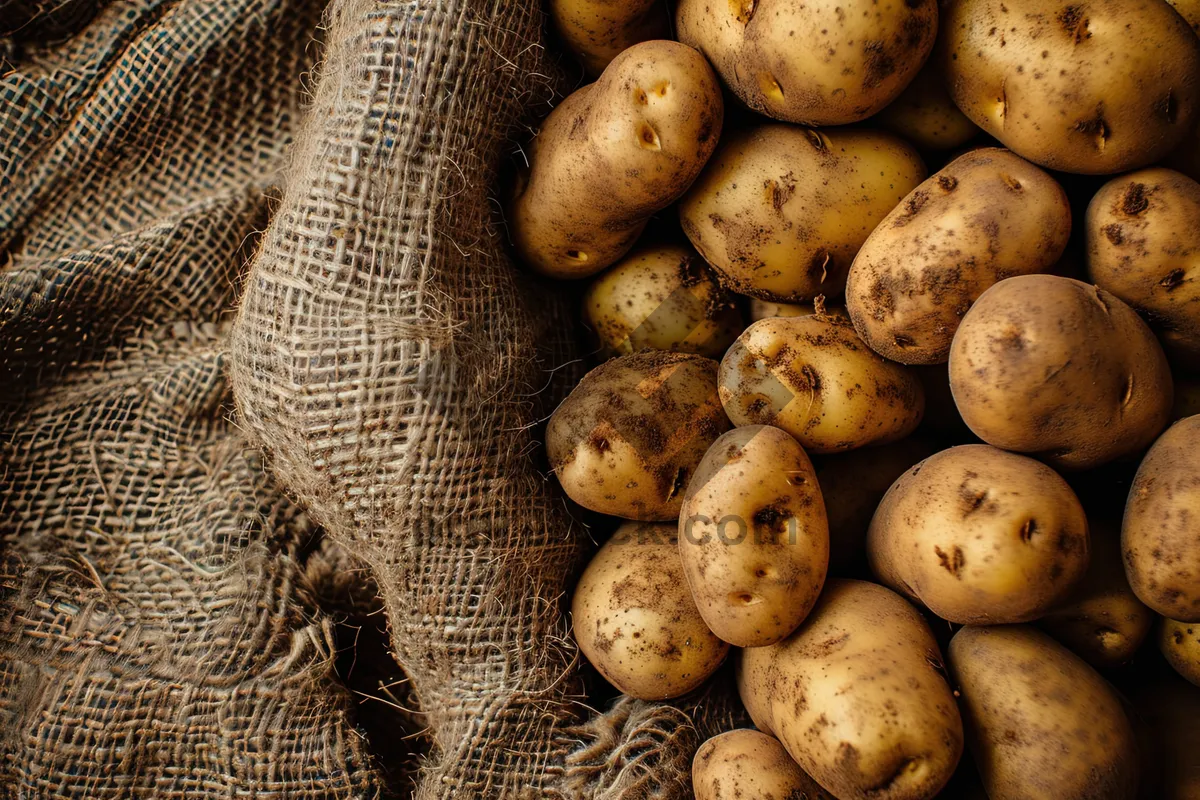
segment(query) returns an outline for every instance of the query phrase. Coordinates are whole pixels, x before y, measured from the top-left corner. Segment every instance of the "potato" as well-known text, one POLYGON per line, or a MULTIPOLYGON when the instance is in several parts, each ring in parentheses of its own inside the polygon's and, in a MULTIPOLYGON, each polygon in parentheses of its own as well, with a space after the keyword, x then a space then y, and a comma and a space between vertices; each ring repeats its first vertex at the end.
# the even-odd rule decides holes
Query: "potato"
MULTIPOLYGON (((806 301, 798 304, 780 303, 751 297, 749 301, 749 317, 752 322, 767 318, 782 317, 810 316, 818 312, 817 303, 806 301)), ((820 313, 833 316, 841 316, 848 320, 844 307, 836 303, 828 303, 821 306, 820 313)))
POLYGON ((1139 713, 1146 722, 1151 741, 1146 749, 1161 763, 1162 785, 1160 793, 1153 795, 1154 800, 1200 800, 1200 758, 1196 757, 1197 720, 1200 720, 1200 689, 1174 676, 1168 678, 1144 681, 1135 688, 1133 700, 1139 713))
POLYGON ((949 367, 951 390, 965 423, 984 441, 1005 449, 1034 454, 1064 469, 1086 469, 1134 453, 1150 444, 1169 420, 1173 382, 1162 350, 1145 323, 1123 302, 1107 292, 1072 279, 1046 275, 1030 275, 1003 280, 983 293, 962 321, 952 343, 949 367))
POLYGON ((868 350, 847 321, 828 316, 763 319, 747 328, 728 350, 719 367, 719 395, 727 414, 735 425, 771 424, 793 435, 808 452, 832 453, 869 445, 883 444, 904 438, 918 426, 924 406, 923 392, 919 381, 901 365, 888 362, 868 350))
POLYGON ((842 293, 850 263, 870 232, 888 212, 926 176, 925 168, 914 148, 888 133, 860 130, 819 131, 784 125, 764 125, 730 134, 680 204, 680 221, 691 242, 731 290, 767 300, 794 304, 820 295, 833 296, 842 293))
POLYGON ((940 59, 952 98, 966 116, 1017 154, 1045 167, 1077 173, 1102 174, 1121 172, 1157 161, 1179 144, 1197 120, 1200 101, 1200 42, 1182 19, 1161 0, 1093 0, 1087 3, 1060 0, 950 0, 942 5, 943 20, 940 59))
POLYGON ((680 41, 702 50, 736 96, 754 110, 777 119, 816 125, 837 125, 863 120, 880 110, 900 94, 929 56, 937 31, 937 5, 935 0, 919 0, 882 4, 872 0, 735 0, 724 2, 705 0, 680 0, 675 24, 680 41))
POLYGON ((870 347, 887 358, 909 364, 944 363, 948 357, 951 340, 964 314, 983 291, 998 281, 1015 275, 1049 271, 1063 254, 1071 231, 1071 211, 1066 193, 1048 174, 1004 149, 990 148, 974 150, 955 160, 919 186, 883 220, 864 243, 850 269, 846 289, 847 308, 859 334, 870 347))
POLYGON ((734 798, 788 800, 838 800, 826 792, 794 762, 777 740, 772 737, 751 729, 739 729, 717 735, 704 742, 697 751, 692 766, 692 782, 695 800, 730 800, 734 798))
POLYGON ((619 54, 633 45, 650 40, 670 38, 670 17, 660 0, 549 0, 548 9, 552 23, 568 49, 578 57, 589 75, 598 75, 619 54))
POLYGON ((1200 0, 1167 0, 1184 19, 1193 30, 1200 34, 1200 0))
POLYGON ((1078 499, 1063 478, 1040 462, 985 445, 964 445, 939 452, 906 471, 890 488, 875 513, 868 532, 867 549, 872 571, 887 585, 921 603, 942 619, 961 624, 999 624, 1035 620, 1064 599, 1087 569, 1089 555, 1087 520, 1078 499))
POLYGON ((729 426, 716 392, 716 362, 694 355, 647 351, 610 360, 589 372, 552 415, 547 425, 546 444, 550 463, 568 497, 587 509, 630 519, 675 521, 682 505, 685 486, 708 448, 729 426))
POLYGON ((1146 455, 1138 469, 1128 496, 1122 526, 1122 544, 1126 574, 1133 590, 1140 600, 1156 612, 1168 618, 1190 623, 1200 623, 1200 539, 1197 535, 1197 510, 1200 506, 1200 416, 1191 416, 1177 422, 1162 435, 1146 455))
POLYGON ((674 524, 625 523, 596 554, 581 575, 572 599, 573 634, 582 652, 603 677, 624 693, 643 700, 659 700, 677 697, 699 686, 721 665, 729 647, 707 629, 689 593, 679 557, 674 524))
POLYGON ((960 705, 966 725, 968 744, 990 798, 1054 798, 1058 800, 1133 800, 1138 785, 1138 760, 1133 730, 1114 691, 1090 666, 1048 636, 1028 626, 964 627, 951 641, 948 654, 952 674, 960 689, 960 705))
POLYGON ((723 640, 740 647, 757 647, 775 643, 790 634, 807 616, 822 589, 829 561, 829 533, 821 493, 811 461, 796 440, 781 430, 766 426, 746 426, 723 433, 711 446, 690 480, 679 519, 679 542, 684 571, 698 609, 711 631, 723 640))
POLYGON ((615 58, 598 80, 569 95, 546 119, 532 145, 529 170, 519 176, 507 219, 518 257, 533 270, 555 278, 579 278, 595 274, 619 259, 632 247, 651 215, 673 203, 692 183, 717 144, 723 119, 722 95, 714 72, 696 51, 679 43, 657 40, 634 45, 615 58))
POLYGON ((744 327, 740 312, 691 248, 679 244, 639 249, 595 279, 584 296, 583 309, 584 324, 594 333, 602 355, 623 355, 647 348, 720 357, 744 327))
POLYGON ((1200 623, 1189 623, 1163 618, 1159 630, 1158 645, 1168 663, 1183 677, 1193 684, 1200 686, 1200 623))
POLYGON ((1088 207, 1086 226, 1089 279, 1144 314, 1158 334, 1166 351, 1188 366, 1200 366, 1200 284, 1188 274, 1200 260, 1200 183, 1170 169, 1152 168, 1121 176, 1109 182, 1096 193, 1088 207))
POLYGON ((801 768, 825 789, 842 800, 912 800, 934 797, 952 776, 962 751, 962 724, 951 690, 944 677, 938 646, 920 614, 895 593, 871 583, 832 579, 804 624, 789 638, 773 646, 740 650, 737 675, 738 691, 757 728, 777 737, 801 768))
POLYGON ((946 87, 943 73, 936 61, 929 61, 919 72, 899 96, 876 116, 879 124, 922 149, 935 151, 950 150, 961 147, 980 133, 980 129, 965 116, 954 103, 946 87))

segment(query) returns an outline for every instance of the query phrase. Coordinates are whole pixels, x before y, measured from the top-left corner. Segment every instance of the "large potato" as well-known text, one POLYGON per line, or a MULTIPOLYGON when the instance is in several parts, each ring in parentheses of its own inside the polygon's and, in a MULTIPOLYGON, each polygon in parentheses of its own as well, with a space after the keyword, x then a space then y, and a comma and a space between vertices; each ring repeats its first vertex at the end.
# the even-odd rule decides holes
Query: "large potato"
POLYGON ((924 165, 913 148, 891 134, 862 130, 819 131, 784 125, 763 125, 728 135, 708 166, 680 203, 680 218, 686 235, 731 290, 768 300, 796 303, 819 295, 836 296, 844 290, 847 270, 862 243, 885 215, 926 176, 924 165))
POLYGON ((797 441, 782 430, 766 426, 745 426, 724 433, 713 443, 690 480, 679 519, 679 542, 684 571, 694 599, 708 627, 723 640, 740 647, 757 647, 775 643, 790 634, 810 612, 824 582, 829 560, 829 535, 822 495, 811 462, 797 441))
POLYGON ((773 646, 741 650, 737 676, 739 693, 757 728, 778 738, 797 763, 823 787, 841 800, 915 800, 934 797, 950 778, 962 752, 962 724, 951 690, 944 677, 939 648, 921 615, 899 596, 881 586, 859 581, 831 580, 807 620, 791 637, 773 646))
POLYGON ((1191 416, 1176 423, 1163 434, 1149 451, 1139 467, 1128 497, 1122 527, 1122 544, 1126 573, 1132 588, 1142 602, 1165 617, 1191 623, 1200 623, 1200 538, 1197 534, 1200 504, 1200 416, 1191 416))
POLYGON ((966 725, 969 747, 991 800, 1014 798, 1053 798, 1057 800, 1134 800, 1138 783, 1138 759, 1133 730, 1114 691, 1090 666, 1046 635, 1028 626, 964 627, 951 641, 948 654, 952 674, 960 689, 960 704, 966 725))
POLYGON ((507 219, 518 256, 529 267, 553 278, 577 278, 592 275, 615 262, 631 248, 652 214, 673 203, 691 184, 718 143, 723 117, 722 95, 714 73, 697 51, 675 42, 657 40, 634 45, 613 60, 598 80, 569 95, 546 119, 532 145, 529 170, 519 177, 507 219))
POLYGON ((661 0, 549 0, 548 9, 552 23, 568 49, 578 57, 589 75, 597 75, 617 56, 632 45, 649 40, 669 38, 670 32, 670 18, 661 0))
POLYGON ((950 92, 960 109, 979 126, 1022 157, 1052 169, 1091 174, 1116 173, 1155 162, 1179 144, 1200 117, 1200 42, 1181 17, 1161 0, 1092 0, 1084 4, 1073 0, 951 0, 943 4, 941 63, 947 74, 950 92))
POLYGON ((674 525, 625 523, 594 556, 580 578, 571 601, 574 637, 589 662, 611 683, 624 693, 639 699, 658 700, 676 697, 696 688, 718 668, 728 652, 728 646, 708 630, 693 602, 682 571, 674 525))
POLYGON ((1163 618, 1158 637, 1159 648, 1170 665, 1182 676, 1195 685, 1200 686, 1200 623, 1189 623, 1163 618))
POLYGON ((962 155, 919 186, 881 222, 862 246, 849 271, 846 290, 847 307, 858 333, 875 351, 890 359, 909 364, 941 363, 947 361, 951 340, 964 314, 983 291, 1004 278, 1050 270, 1064 253, 1071 230, 1071 211, 1066 193, 1048 174, 1008 151, 987 147, 962 155))
POLYGON ((716 392, 717 363, 695 355, 648 351, 614 359, 590 371, 552 415, 547 426, 546 443, 550 464, 568 496, 584 508, 629 519, 676 520, 688 481, 710 445, 729 426, 716 392))
POLYGON ((890 488, 874 514, 866 544, 872 570, 887 585, 920 602, 944 620, 962 624, 994 624, 1033 621, 1063 600, 1087 570, 1089 554, 1087 520, 1078 499, 1063 478, 1040 462, 985 445, 963 445, 937 453, 908 470, 890 488))
POLYGON ((750 325, 728 350, 720 365, 719 390, 722 405, 735 425, 770 424, 789 432, 809 452, 830 453, 903 439, 919 425, 924 405, 922 385, 905 367, 880 358, 862 343, 848 322, 836 317, 815 315, 806 317, 768 318, 750 325))
POLYGON ((825 791, 794 762, 780 743, 771 736, 749 729, 739 729, 720 734, 709 739, 697 750, 692 767, 692 782, 695 800, 733 800, 738 797, 747 800, 838 800, 825 791))
POLYGON ((1150 444, 1169 420, 1173 392, 1171 375, 1161 348, 1146 324, 1126 304, 1107 292, 1072 279, 1048 275, 1030 275, 1003 280, 984 292, 962 321, 952 343, 949 371, 953 396, 966 424, 984 441, 1004 449, 1035 454, 1065 469, 1086 469, 1138 451, 1150 444))
POLYGON ((1168 352, 1190 366, 1200 365, 1200 284, 1190 274, 1200 259, 1200 184, 1184 175, 1161 167, 1126 174, 1109 182, 1096 193, 1087 210, 1086 230, 1088 253, 1087 267, 1090 280, 1144 314, 1156 331, 1168 352))
POLYGON ((980 133, 980 129, 965 116, 954 103, 945 85, 945 76, 936 61, 929 61, 920 71, 899 97, 878 114, 877 119, 880 124, 923 150, 952 150, 960 147, 980 133))
POLYGON ((874 0, 740 0, 681 0, 677 9, 677 31, 680 41, 697 47, 708 57, 731 90, 751 108, 776 119, 818 125, 839 125, 865 119, 891 102, 915 76, 931 51, 937 31, 937 3, 933 0, 880 3, 874 0))

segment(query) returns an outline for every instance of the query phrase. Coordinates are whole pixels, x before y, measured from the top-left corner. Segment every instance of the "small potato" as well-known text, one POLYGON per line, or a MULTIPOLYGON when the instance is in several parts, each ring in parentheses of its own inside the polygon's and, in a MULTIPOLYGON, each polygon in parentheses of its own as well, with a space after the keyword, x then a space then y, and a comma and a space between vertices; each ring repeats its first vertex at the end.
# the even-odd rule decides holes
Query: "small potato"
POLYGON ((598 273, 630 250, 651 216, 674 202, 693 182, 718 142, 723 118, 722 95, 715 75, 699 52, 675 42, 654 40, 632 46, 614 59, 597 81, 570 94, 546 119, 532 145, 529 170, 519 177, 507 217, 517 254, 524 263, 539 273, 558 278, 579 278, 598 273))
POLYGON ((952 674, 960 689, 960 705, 966 725, 969 747, 990 798, 1053 798, 1057 800, 1134 800, 1138 783, 1138 756, 1132 727, 1115 692, 1090 666, 1048 636, 1028 626, 965 627, 952 638, 948 654, 952 674))
POLYGON ((1187 623, 1163 618, 1160 628, 1158 642, 1160 650, 1169 664, 1183 677, 1193 684, 1200 686, 1200 623, 1187 623))
POLYGON ((1156 612, 1168 618, 1190 623, 1200 623, 1200 538, 1197 534, 1197 511, 1200 507, 1200 416, 1192 416, 1177 422, 1162 435, 1146 455, 1138 469, 1127 500, 1122 527, 1122 545, 1128 582, 1140 600, 1156 612))
POLYGON ((687 483, 709 446, 729 427, 716 392, 716 362, 694 355, 647 351, 609 361, 590 371, 551 416, 545 433, 549 461, 567 495, 582 507, 627 519, 676 520, 687 483))
POLYGON ((828 453, 902 440, 918 426, 925 403, 919 381, 904 367, 882 359, 863 344, 847 321, 827 316, 764 319, 751 325, 730 347, 720 365, 719 388, 721 403, 735 425, 769 424, 782 429, 797 439, 807 452, 828 453))
POLYGON ((880 112, 876 118, 880 125, 904 138, 921 149, 935 151, 951 150, 961 147, 981 132, 955 105, 946 87, 944 75, 940 67, 934 60, 926 64, 897 99, 880 112))
POLYGON ((839 125, 866 119, 892 101, 915 76, 931 51, 937 31, 937 3, 933 0, 914 0, 882 4, 872 0, 734 0, 725 3, 708 0, 680 0, 675 23, 680 41, 702 50, 730 88, 751 109, 780 120, 817 125, 839 125))
POLYGON ((729 647, 707 629, 688 591, 679 557, 674 524, 625 523, 593 557, 577 583, 572 602, 573 636, 587 659, 610 683, 629 696, 646 700, 659 700, 677 697, 699 686, 721 665, 729 647))
POLYGON ((1003 280, 984 292, 962 321, 952 343, 949 367, 951 390, 965 423, 984 441, 1007 450, 1034 454, 1064 469, 1087 469, 1139 451, 1152 442, 1169 420, 1173 392, 1171 375, 1161 348, 1146 324, 1124 303, 1108 292, 1072 279, 1048 275, 1030 275, 1003 280))
POLYGON ((707 740, 698 750, 692 764, 692 781, 695 800, 732 800, 739 797, 748 800, 838 800, 825 791, 794 762, 780 743, 772 737, 751 729, 739 729, 720 734, 707 740))
POLYGON ((585 325, 594 333, 603 355, 624 355, 644 349, 664 350, 720 357, 744 327, 740 312, 691 248, 677 244, 637 250, 594 280, 584 296, 583 313, 585 325))
POLYGON ((859 581, 831 580, 807 620, 791 637, 773 646, 740 650, 737 675, 738 691, 757 728, 777 737, 801 768, 830 793, 845 800, 921 800, 934 797, 950 778, 962 753, 962 725, 952 692, 945 679, 938 645, 921 615, 899 596, 881 586, 859 581))
POLYGON ((691 242, 731 290, 767 300, 794 304, 821 295, 832 297, 842 293, 850 263, 872 230, 927 174, 917 151, 891 134, 864 130, 819 131, 784 125, 764 125, 727 135, 711 162, 680 203, 680 221, 691 242))
POLYGON ((1200 262, 1200 184, 1180 173, 1162 168, 1152 168, 1124 175, 1106 184, 1096 193, 1088 207, 1086 229, 1088 254, 1087 267, 1090 280, 1144 314, 1157 333, 1167 353, 1188 366, 1200 366, 1200 283, 1190 274, 1200 262))
POLYGON ((939 452, 911 468, 893 484, 876 510, 868 533, 867 548, 872 570, 883 583, 920 602, 944 620, 961 624, 1000 624, 1035 620, 1064 599, 1087 570, 1089 554, 1087 520, 1078 499, 1063 478, 1040 462, 985 445, 964 445, 939 452))
POLYGON ((810 612, 824 583, 829 559, 829 533, 821 494, 811 462, 797 441, 781 430, 766 426, 746 426, 723 433, 711 446, 689 482, 679 520, 680 553, 693 598, 709 629, 723 640, 740 647, 758 647, 775 643, 790 634, 810 612))
POLYGON ((656 39, 670 38, 670 17, 660 0, 549 0, 548 9, 551 21, 568 49, 580 60, 589 75, 598 75, 620 53, 638 43, 656 39))
POLYGON ((860 336, 880 355, 905 364, 941 364, 948 359, 951 341, 964 314, 983 292, 998 281, 1016 275, 1049 271, 1064 253, 1071 230, 1071 211, 1066 193, 1048 174, 1006 150, 986 147, 959 157, 918 187, 884 219, 864 243, 850 269, 846 289, 847 308, 860 336))

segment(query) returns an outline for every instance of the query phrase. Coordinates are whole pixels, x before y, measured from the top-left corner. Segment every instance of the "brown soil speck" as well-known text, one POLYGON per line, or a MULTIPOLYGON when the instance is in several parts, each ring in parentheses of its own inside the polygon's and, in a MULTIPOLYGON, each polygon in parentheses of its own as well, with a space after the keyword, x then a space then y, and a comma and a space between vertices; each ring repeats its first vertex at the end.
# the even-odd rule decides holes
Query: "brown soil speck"
POLYGON ((1120 207, 1121 212, 1129 216, 1135 216, 1147 210, 1149 205, 1146 188, 1144 184, 1138 183, 1134 183, 1127 188, 1121 200, 1120 207))
POLYGON ((955 577, 961 579, 961 572, 965 564, 965 557, 961 548, 957 546, 953 548, 952 553, 947 553, 939 547, 935 545, 934 549, 939 561, 940 565, 955 577))

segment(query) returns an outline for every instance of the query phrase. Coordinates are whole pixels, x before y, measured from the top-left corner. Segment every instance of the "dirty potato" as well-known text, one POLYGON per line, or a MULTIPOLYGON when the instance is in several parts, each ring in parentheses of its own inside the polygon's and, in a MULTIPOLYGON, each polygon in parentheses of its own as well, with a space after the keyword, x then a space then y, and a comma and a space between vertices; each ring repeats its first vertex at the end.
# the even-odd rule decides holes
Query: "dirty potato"
POLYGON ((568 49, 578 58, 589 75, 598 75, 619 54, 633 45, 650 40, 670 38, 670 16, 660 0, 548 0, 548 10, 551 21, 568 49))
POLYGON ((1163 618, 1159 631, 1158 643, 1161 651, 1168 663, 1183 677, 1193 684, 1200 686, 1200 623, 1189 623, 1163 618))
POLYGON ((958 149, 980 133, 980 129, 965 116, 954 103, 945 85, 945 78, 939 65, 932 60, 924 66, 898 98, 877 115, 878 123, 923 150, 940 151, 958 149))
POLYGON ((740 729, 723 733, 706 740, 697 751, 692 766, 692 782, 695 800, 731 800, 735 798, 789 800, 838 800, 825 791, 794 762, 780 743, 772 737, 754 730, 740 729))

